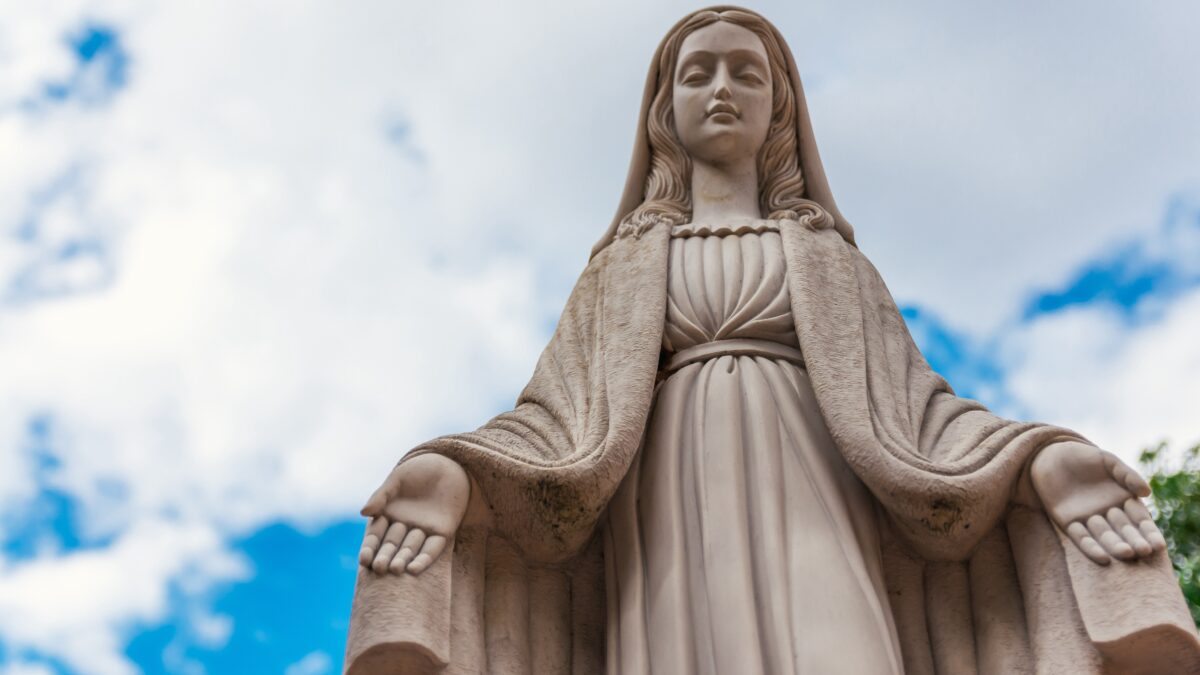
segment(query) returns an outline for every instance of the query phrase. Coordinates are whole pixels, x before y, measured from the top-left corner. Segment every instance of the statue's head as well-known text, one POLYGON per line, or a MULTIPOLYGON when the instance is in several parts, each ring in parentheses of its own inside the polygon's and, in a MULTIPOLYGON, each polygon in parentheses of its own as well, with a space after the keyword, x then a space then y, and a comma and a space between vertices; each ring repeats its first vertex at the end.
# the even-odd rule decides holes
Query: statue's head
POLYGON ((679 23, 663 41, 657 65, 657 83, 645 122, 650 154, 643 203, 623 218, 620 229, 626 233, 638 233, 660 223, 676 224, 690 219, 692 162, 722 165, 756 158, 761 213, 770 218, 797 218, 797 209, 811 210, 814 204, 805 198, 805 185, 799 159, 796 117, 798 100, 788 70, 788 59, 774 29, 759 15, 739 8, 697 12, 679 23))

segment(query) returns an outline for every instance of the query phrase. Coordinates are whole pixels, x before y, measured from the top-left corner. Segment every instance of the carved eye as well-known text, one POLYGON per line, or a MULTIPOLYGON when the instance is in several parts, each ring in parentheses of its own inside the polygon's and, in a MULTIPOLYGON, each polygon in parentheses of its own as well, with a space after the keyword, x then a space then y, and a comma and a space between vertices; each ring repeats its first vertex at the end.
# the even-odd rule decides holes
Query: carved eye
POLYGON ((699 69, 694 69, 684 73, 684 74, 680 81, 684 84, 700 84, 706 82, 709 78, 707 73, 699 69))
POLYGON ((766 80, 756 72, 752 70, 747 70, 738 75, 739 80, 752 84, 761 85, 766 83, 766 80))

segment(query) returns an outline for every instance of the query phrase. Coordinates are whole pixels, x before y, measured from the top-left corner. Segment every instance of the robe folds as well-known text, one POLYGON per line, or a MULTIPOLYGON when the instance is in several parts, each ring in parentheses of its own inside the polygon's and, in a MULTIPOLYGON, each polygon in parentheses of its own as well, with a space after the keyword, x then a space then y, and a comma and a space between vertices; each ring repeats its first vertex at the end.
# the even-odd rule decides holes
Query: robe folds
MULTIPOLYGON (((1165 553, 1141 562, 1099 566, 1086 559, 1035 506, 1014 499, 1032 454, 1049 443, 1081 437, 1060 427, 1000 419, 976 402, 958 397, 920 354, 881 278, 864 255, 836 232, 783 221, 781 230, 794 325, 821 414, 844 459, 880 505, 884 573, 906 673, 1200 673, 1200 642, 1165 553)), ((656 227, 639 237, 618 239, 594 256, 576 284, 556 329, 516 407, 469 433, 440 437, 417 447, 407 457, 434 451, 460 462, 472 478, 472 502, 452 548, 420 576, 380 576, 360 567, 346 656, 347 673, 605 673, 605 599, 603 548, 595 535, 606 506, 637 456, 658 380, 666 302, 669 227, 656 227)))

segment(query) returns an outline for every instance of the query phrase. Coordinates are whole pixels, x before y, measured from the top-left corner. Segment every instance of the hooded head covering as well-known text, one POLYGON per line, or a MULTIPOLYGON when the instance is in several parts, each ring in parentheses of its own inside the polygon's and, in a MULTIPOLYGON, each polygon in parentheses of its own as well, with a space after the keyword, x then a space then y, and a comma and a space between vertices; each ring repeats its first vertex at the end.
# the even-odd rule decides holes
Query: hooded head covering
POLYGON ((659 64, 667 39, 698 14, 737 11, 757 16, 769 27, 785 58, 787 70, 795 101, 799 163, 805 182, 805 197, 823 207, 833 217, 833 226, 847 242, 854 244, 853 228, 838 209, 828 184, 813 133, 803 89, 793 55, 784 38, 772 24, 756 12, 736 6, 718 5, 691 13, 675 24, 659 44, 655 52, 645 81, 633 152, 623 193, 611 225, 592 250, 592 256, 596 255, 615 239, 621 221, 644 201, 646 180, 650 165, 651 148, 647 127, 649 112, 659 84, 659 64))

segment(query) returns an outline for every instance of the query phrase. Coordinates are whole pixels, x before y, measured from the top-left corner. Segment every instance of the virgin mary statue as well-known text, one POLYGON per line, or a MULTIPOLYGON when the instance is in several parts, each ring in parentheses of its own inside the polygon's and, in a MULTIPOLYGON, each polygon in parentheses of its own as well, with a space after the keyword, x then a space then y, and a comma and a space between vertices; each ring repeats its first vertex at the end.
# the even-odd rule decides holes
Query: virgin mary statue
POLYGON ((1200 672, 1200 642, 1163 550, 1165 544, 1141 500, 1149 489, 1134 471, 1068 429, 1001 419, 976 402, 958 397, 917 350, 887 289, 835 204, 821 164, 794 58, 777 30, 756 13, 730 6, 693 12, 670 30, 652 59, 628 179, 614 222, 598 243, 517 406, 472 432, 433 439, 407 454, 363 508, 368 517, 347 651, 349 673, 885 674, 1200 672))

